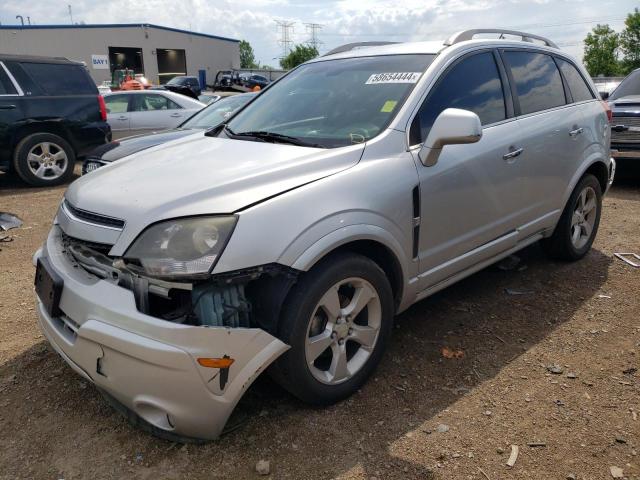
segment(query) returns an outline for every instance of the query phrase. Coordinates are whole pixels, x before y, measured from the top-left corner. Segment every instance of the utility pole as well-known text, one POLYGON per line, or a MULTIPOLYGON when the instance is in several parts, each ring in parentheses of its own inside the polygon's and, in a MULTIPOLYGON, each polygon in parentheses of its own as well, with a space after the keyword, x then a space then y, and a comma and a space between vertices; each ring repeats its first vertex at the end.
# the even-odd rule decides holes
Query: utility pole
POLYGON ((285 57, 289 54, 291 50, 291 46, 293 42, 291 38, 292 37, 293 29, 295 22, 286 21, 282 21, 276 20, 277 29, 281 32, 281 37, 278 43, 282 46, 282 54, 281 58, 285 57))
POLYGON ((69 3, 68 7, 68 11, 70 18, 71 23, 73 26, 73 18, 72 11, 72 7, 69 3))
POLYGON ((309 34, 309 38, 306 43, 310 46, 314 48, 319 51, 319 47, 324 43, 318 38, 318 33, 323 27, 323 25, 315 23, 304 23, 305 27, 308 34, 309 34))

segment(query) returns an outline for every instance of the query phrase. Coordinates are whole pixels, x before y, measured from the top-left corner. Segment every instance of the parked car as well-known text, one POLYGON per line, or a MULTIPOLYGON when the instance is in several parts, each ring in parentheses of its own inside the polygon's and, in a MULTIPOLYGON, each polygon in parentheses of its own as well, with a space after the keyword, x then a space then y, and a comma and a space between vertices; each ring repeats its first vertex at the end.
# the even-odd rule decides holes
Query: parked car
POLYGON ((98 90, 98 92, 102 95, 113 92, 112 91, 111 86, 111 82, 108 80, 104 80, 101 84, 97 86, 98 90))
POLYGON ((115 140, 99 147, 87 155, 83 164, 82 173, 85 174, 93 171, 107 164, 151 147, 169 142, 193 134, 198 131, 203 132, 218 125, 249 102, 258 93, 246 93, 223 98, 201 110, 175 129, 156 132, 135 136, 120 140, 115 140))
POLYGON ((270 82, 267 78, 261 75, 251 75, 244 83, 246 87, 251 88, 258 86, 262 88, 266 87, 270 82))
POLYGON ((206 105, 208 105, 216 102, 222 98, 220 95, 214 94, 210 92, 205 92, 207 93, 203 93, 198 97, 198 101, 206 105))
POLYGON ((140 134, 149 133, 157 130, 175 128, 204 107, 203 103, 180 94, 168 91, 141 90, 137 91, 115 92, 104 96, 107 113, 107 119, 111 127, 114 139, 140 134))
POLYGON ((150 90, 167 90, 184 95, 198 100, 198 96, 202 94, 202 88, 197 77, 193 76, 175 76, 164 85, 152 86, 150 90))
POLYGON ((613 112, 611 141, 612 155, 615 158, 636 158, 640 159, 640 69, 636 69, 627 76, 611 94, 608 99, 613 112))
POLYGON ((93 81, 82 64, 59 58, 5 55, 0 56, 0 170, 14 170, 25 183, 36 186, 58 185, 69 179, 73 173, 75 161, 97 146, 111 140, 111 132, 106 120, 105 104, 93 81))
POLYGON ((307 403, 332 404, 358 391, 382 359, 391 334, 394 315, 443 288, 539 240, 553 258, 576 261, 588 254, 600 223, 602 199, 612 180, 615 166, 609 155, 609 110, 581 65, 546 39, 531 34, 500 30, 475 30, 458 33, 445 42, 423 42, 355 48, 347 45, 295 68, 222 125, 199 135, 152 148, 77 180, 68 188, 45 246, 35 254, 39 322, 48 339, 74 369, 97 386, 133 422, 159 435, 176 440, 218 437, 237 402, 255 378, 270 365, 270 374, 285 388, 307 403), (487 33, 520 35, 524 41, 473 37, 487 33))

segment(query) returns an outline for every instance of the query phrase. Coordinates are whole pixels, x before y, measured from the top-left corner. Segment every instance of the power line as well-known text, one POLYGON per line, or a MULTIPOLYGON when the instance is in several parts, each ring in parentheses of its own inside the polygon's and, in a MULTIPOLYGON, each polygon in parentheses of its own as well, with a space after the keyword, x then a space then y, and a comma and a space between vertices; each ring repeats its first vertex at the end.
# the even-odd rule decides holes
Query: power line
MULTIPOLYGON (((534 24, 511 26, 509 28, 517 29, 540 28, 551 28, 569 26, 595 23, 602 24, 607 22, 624 21, 626 18, 618 17, 610 17, 608 18, 586 19, 578 21, 573 21, 551 24, 534 24)), ((350 37, 410 37, 414 34, 402 33, 351 33, 329 32, 325 32, 322 34, 327 36, 350 37)), ((428 32, 432 35, 446 34, 451 32, 449 30, 445 31, 438 31, 428 32)))
POLYGON ((278 42, 282 48, 282 54, 281 58, 285 57, 290 53, 293 42, 291 39, 295 23, 296 22, 275 20, 278 30, 281 34, 281 38, 278 42))
POLYGON ((304 23, 305 27, 308 34, 309 34, 309 38, 306 43, 310 46, 314 48, 318 51, 320 46, 324 43, 318 37, 318 33, 323 27, 323 25, 315 23, 304 23))

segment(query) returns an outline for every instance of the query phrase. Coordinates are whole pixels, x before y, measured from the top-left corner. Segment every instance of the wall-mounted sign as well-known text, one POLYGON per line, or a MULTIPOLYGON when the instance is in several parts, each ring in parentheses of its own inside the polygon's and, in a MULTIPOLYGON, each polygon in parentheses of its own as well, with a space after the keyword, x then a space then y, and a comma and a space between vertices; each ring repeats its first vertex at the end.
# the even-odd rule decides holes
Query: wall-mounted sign
POLYGON ((92 60, 92 65, 93 69, 109 69, 109 62, 108 55, 93 55, 91 56, 92 60))

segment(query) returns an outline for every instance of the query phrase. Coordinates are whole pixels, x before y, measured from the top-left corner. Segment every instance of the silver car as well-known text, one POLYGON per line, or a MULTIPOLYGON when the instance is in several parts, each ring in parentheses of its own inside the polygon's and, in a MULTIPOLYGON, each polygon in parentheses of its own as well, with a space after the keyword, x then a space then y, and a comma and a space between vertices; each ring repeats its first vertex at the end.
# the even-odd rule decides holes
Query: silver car
POLYGON ((186 96, 174 92, 157 90, 140 90, 136 91, 122 91, 110 93, 104 95, 107 112, 107 120, 112 129, 113 139, 117 139, 129 136, 149 133, 159 130, 175 128, 204 107, 205 104, 186 96))
POLYGON ((345 46, 298 67, 273 84, 226 123, 205 133, 147 149, 79 179, 68 188, 44 247, 35 254, 39 322, 49 341, 74 370, 97 386, 130 419, 153 433, 176 440, 217 438, 242 394, 265 369, 286 389, 308 403, 332 404, 356 392, 373 372, 389 342, 394 316, 425 297, 539 240, 552 257, 569 261, 581 259, 590 249, 599 225, 603 196, 612 181, 615 163, 609 158, 609 112, 583 68, 548 40, 523 33, 498 30, 475 30, 458 33, 445 42, 345 46), (473 39, 479 33, 519 35, 523 40, 473 39))

